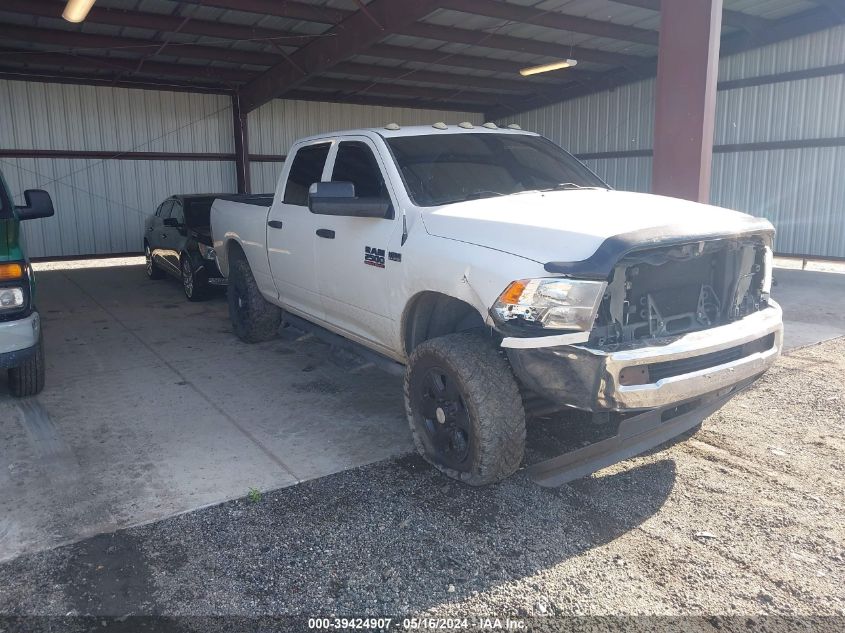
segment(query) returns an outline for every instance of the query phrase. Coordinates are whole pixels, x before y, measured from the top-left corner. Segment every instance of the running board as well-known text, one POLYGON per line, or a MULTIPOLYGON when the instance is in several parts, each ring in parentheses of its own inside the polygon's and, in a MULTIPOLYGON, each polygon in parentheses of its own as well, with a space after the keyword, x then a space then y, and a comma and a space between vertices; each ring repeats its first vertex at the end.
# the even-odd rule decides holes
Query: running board
POLYGON ((753 382, 756 377, 719 392, 699 399, 694 408, 683 411, 688 405, 677 405, 647 411, 629 418, 620 423, 617 435, 527 467, 527 472, 533 481, 542 487, 556 487, 568 482, 587 476, 601 469, 654 448, 694 428, 720 408, 730 399, 753 382))

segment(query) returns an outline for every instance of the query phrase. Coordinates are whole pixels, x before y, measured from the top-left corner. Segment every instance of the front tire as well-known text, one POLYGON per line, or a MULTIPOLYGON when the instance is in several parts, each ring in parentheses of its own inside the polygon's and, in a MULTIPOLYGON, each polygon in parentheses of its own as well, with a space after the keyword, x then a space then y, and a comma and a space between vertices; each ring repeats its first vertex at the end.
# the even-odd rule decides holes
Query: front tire
POLYGON ((448 476, 474 486, 489 484, 505 479, 519 468, 524 454, 526 433, 524 408, 517 384, 507 360, 487 341, 474 334, 456 333, 422 342, 412 353, 405 373, 404 390, 407 415, 417 450, 431 464, 448 476))
POLYGON ((25 397, 37 395, 43 390, 45 383, 45 362, 43 344, 43 339, 39 338, 36 348, 35 354, 18 366, 8 370, 8 379, 10 392, 17 397, 25 397))
POLYGON ((235 334, 244 342, 253 343, 271 340, 277 335, 281 322, 281 309, 267 301, 261 294, 245 256, 238 251, 231 255, 227 295, 230 318, 235 334))

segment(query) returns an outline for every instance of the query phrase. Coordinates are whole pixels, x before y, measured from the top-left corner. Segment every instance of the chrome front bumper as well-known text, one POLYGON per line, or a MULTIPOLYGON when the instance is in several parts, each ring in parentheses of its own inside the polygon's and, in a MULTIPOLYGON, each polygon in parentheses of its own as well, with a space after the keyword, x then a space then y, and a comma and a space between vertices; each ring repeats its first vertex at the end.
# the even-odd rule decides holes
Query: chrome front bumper
POLYGON ((40 336, 40 318, 38 312, 32 312, 29 316, 19 319, 8 321, 0 321, 0 354, 16 352, 30 348, 37 344, 40 336))
POLYGON ((658 408, 690 401, 704 395, 714 393, 760 375, 773 364, 781 352, 783 336, 782 309, 774 302, 770 302, 769 307, 730 324, 687 334, 649 341, 647 345, 632 344, 622 349, 599 349, 578 345, 506 349, 512 366, 523 385, 546 400, 559 405, 589 410, 631 411, 658 408), (732 360, 694 371, 672 374, 670 364, 667 377, 643 384, 622 384, 620 378, 623 370, 679 361, 688 361, 766 339, 771 335, 771 343, 732 360))
POLYGON ((730 324, 681 336, 665 345, 647 347, 603 354, 605 376, 599 394, 599 402, 607 408, 618 410, 655 408, 685 401, 720 390, 763 373, 773 364, 781 352, 783 336, 782 310, 776 303, 770 302, 770 307, 730 324), (637 385, 620 385, 620 375, 623 369, 658 363, 665 363, 715 353, 756 341, 773 334, 771 346, 728 362, 696 371, 669 376, 652 383, 637 385))

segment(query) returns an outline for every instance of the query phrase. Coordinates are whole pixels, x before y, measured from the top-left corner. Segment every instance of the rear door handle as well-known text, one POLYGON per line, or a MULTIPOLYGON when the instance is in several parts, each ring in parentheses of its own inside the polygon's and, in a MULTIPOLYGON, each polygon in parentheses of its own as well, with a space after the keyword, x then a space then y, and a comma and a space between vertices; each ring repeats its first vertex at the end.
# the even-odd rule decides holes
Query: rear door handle
POLYGON ((335 231, 328 229, 319 229, 316 231, 316 235, 323 238, 331 239, 335 239, 335 231))
POLYGON ((283 228, 283 222, 281 221, 275 220, 271 220, 266 223, 272 228, 279 229, 283 228))

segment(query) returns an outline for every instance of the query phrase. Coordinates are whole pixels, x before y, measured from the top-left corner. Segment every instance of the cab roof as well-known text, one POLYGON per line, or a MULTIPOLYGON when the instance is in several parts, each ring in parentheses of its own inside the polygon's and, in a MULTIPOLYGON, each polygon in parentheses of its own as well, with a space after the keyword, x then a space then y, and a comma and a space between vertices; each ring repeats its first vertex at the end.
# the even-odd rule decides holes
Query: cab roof
POLYGON ((506 134, 539 136, 535 133, 523 130, 511 129, 505 127, 487 128, 479 124, 469 128, 461 127, 456 124, 447 124, 444 130, 430 125, 398 126, 398 129, 388 129, 387 125, 382 127, 360 128, 328 132, 300 139, 296 142, 306 142, 342 136, 362 135, 369 136, 380 136, 384 138, 390 138, 427 135, 432 136, 450 134, 506 134))

